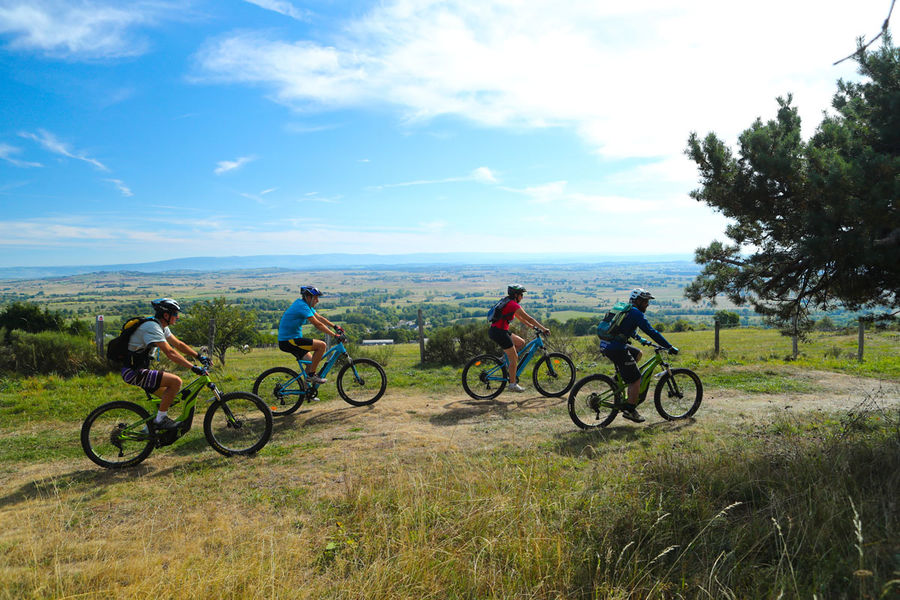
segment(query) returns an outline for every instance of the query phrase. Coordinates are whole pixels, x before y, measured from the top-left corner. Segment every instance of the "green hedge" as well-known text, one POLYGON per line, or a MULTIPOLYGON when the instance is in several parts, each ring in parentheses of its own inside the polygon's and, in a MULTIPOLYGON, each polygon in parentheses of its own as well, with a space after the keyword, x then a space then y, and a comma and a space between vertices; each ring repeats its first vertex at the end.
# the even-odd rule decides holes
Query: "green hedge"
POLYGON ((29 333, 19 330, 13 330, 7 334, 5 342, 0 348, 0 371, 19 373, 25 375, 56 373, 67 376, 85 372, 102 373, 110 371, 105 358, 100 358, 92 341, 85 338, 63 333, 46 331, 38 333, 29 333))
POLYGON ((429 364, 440 365, 461 366, 474 356, 487 353, 498 355, 502 352, 499 346, 488 338, 488 325, 484 323, 469 323, 434 330, 429 333, 424 355, 425 362, 429 364))

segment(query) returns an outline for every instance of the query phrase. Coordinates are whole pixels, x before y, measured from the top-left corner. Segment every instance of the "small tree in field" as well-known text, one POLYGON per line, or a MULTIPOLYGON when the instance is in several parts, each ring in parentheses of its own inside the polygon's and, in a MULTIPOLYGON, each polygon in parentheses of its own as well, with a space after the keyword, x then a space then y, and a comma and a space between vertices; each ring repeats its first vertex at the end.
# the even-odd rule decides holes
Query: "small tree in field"
POLYGON ((211 320, 215 320, 215 342, 214 347, 215 355, 221 364, 225 365, 225 355, 228 348, 238 348, 255 340, 256 334, 255 326, 256 320, 255 311, 242 309, 239 305, 227 305, 224 296, 192 305, 186 316, 175 325, 179 338, 192 345, 205 345, 208 341, 211 320))
POLYGON ((887 35, 879 51, 861 51, 855 56, 865 80, 859 83, 839 81, 832 104, 837 114, 826 116, 808 142, 802 139, 798 110, 791 105, 792 98, 780 99, 776 119, 764 123, 759 119, 740 135, 737 155, 712 133, 702 139, 691 133, 686 153, 698 165, 702 186, 690 194, 733 220, 725 232, 734 243, 730 245, 718 241, 696 251, 696 261, 704 267, 700 275, 684 291, 694 301, 723 294, 740 306, 748 303, 771 322, 800 337, 810 328, 809 313, 812 308, 828 309, 837 304, 852 309, 900 306, 900 113, 900 53, 887 35))

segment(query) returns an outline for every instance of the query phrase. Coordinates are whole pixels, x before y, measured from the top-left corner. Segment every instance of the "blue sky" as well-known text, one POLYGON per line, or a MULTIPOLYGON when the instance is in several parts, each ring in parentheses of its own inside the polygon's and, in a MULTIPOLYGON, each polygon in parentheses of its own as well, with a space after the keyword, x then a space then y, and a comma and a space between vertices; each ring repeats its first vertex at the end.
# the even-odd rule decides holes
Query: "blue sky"
POLYGON ((725 2, 502 0, 340 2, 327 0, 135 0, 0 0, 0 266, 107 264, 185 257, 270 254, 456 252, 583 252, 597 254, 687 254, 723 235, 725 219, 687 196, 697 185, 696 170, 683 154, 689 132, 715 132, 730 142, 757 117, 773 118, 777 96, 793 93, 809 134, 820 121, 840 78, 855 78, 855 63, 832 64, 855 49, 856 37, 872 38, 887 15, 890 0, 725 2))

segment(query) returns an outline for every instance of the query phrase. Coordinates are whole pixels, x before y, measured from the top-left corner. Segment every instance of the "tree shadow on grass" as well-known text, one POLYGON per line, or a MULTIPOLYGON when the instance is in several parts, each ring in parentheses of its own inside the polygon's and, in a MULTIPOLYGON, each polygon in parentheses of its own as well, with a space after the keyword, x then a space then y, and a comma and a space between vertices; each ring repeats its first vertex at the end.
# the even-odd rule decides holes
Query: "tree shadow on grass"
MULTIPOLYGON (((618 424, 614 423, 605 428, 586 430, 575 429, 556 435, 553 450, 559 454, 565 456, 592 458, 604 456, 611 450, 611 442, 632 442, 645 440, 650 436, 660 435, 689 428, 697 422, 694 418, 672 421, 664 421, 635 426, 624 422, 618 424)), ((614 446, 616 453, 620 450, 618 446, 614 446)))

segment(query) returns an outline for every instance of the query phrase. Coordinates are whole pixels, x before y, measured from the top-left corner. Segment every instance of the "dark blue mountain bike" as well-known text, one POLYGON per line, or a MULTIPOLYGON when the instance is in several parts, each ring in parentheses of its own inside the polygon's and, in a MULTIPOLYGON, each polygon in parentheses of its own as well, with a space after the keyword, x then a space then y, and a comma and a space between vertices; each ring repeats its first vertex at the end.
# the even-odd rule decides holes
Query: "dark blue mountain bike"
MULTIPOLYGON (((535 328, 536 337, 525 345, 518 353, 517 379, 534 356, 540 350, 542 355, 533 369, 533 383, 539 393, 548 397, 556 397, 564 395, 574 383, 576 370, 573 361, 563 353, 553 352, 547 353, 540 330, 535 328)), ((485 354, 471 359, 464 368, 462 374, 462 385, 467 394, 475 399, 491 399, 502 393, 509 381, 508 372, 508 360, 505 354, 500 356, 485 354)))
MULTIPOLYGON (((323 357, 324 364, 317 374, 324 379, 339 359, 346 358, 346 363, 338 373, 336 380, 337 390, 342 399, 354 406, 363 406, 373 404, 385 393, 387 381, 383 368, 375 361, 367 358, 351 359, 344 345, 346 337, 342 335, 337 338, 337 343, 327 350, 323 357)), ((259 395, 268 405, 274 416, 281 416, 293 413, 306 401, 311 401, 317 397, 319 385, 312 383, 307 379, 306 368, 312 361, 298 359, 299 373, 287 367, 274 367, 262 373, 254 382, 253 393, 259 395)))

